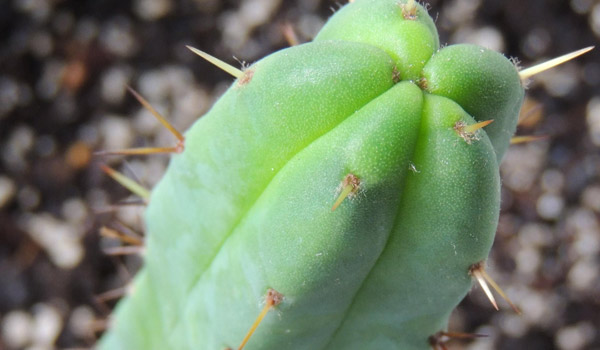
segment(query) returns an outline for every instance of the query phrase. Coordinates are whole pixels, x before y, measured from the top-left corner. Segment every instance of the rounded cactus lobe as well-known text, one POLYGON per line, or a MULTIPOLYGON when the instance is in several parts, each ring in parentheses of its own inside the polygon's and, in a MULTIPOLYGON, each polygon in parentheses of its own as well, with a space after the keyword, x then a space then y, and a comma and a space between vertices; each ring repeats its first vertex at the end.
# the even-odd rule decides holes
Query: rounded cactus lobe
POLYGON ((459 104, 478 121, 494 119, 494 122, 485 128, 495 150, 499 164, 506 150, 515 131, 519 113, 524 95, 524 91, 516 68, 513 63, 497 52, 478 46, 466 44, 458 44, 443 48, 432 57, 423 69, 423 74, 425 89, 434 94, 450 98, 459 104))
POLYGON ((407 1, 389 0, 362 0, 347 5, 330 18, 314 40, 318 41, 329 40, 340 40, 364 43, 380 48, 389 54, 397 64, 401 80, 416 80, 420 78, 422 68, 429 59, 439 48, 439 38, 434 22, 421 5, 416 4, 416 14, 413 19, 405 18, 404 7, 407 1))
POLYGON ((248 344, 248 349, 323 349, 344 318, 344 313, 382 251, 394 224, 417 138, 421 117, 423 93, 415 84, 400 83, 377 98, 299 153, 282 168, 235 229, 191 294, 181 323, 189 340, 187 348, 217 349, 238 344, 260 309, 260 301, 268 288, 273 288, 284 295, 284 300, 263 322, 248 344), (356 197, 347 199, 332 213, 331 208, 338 186, 349 172, 361 179, 356 197))
POLYGON ((374 47, 358 43, 340 42, 308 43, 276 53, 247 68, 253 71, 252 79, 244 84, 235 83, 204 117, 199 120, 186 134, 186 147, 183 153, 172 157, 171 163, 163 179, 153 190, 146 217, 148 235, 146 260, 151 284, 162 301, 158 304, 166 330, 173 328, 179 320, 190 291, 219 250, 224 241, 278 171, 298 152, 393 86, 393 63, 386 53, 374 47))
POLYGON ((447 98, 425 94, 422 125, 413 160, 417 172, 411 172, 407 178, 394 229, 382 254, 355 297, 342 325, 329 345, 330 349, 376 349, 391 348, 411 350, 429 350, 428 337, 446 327, 449 315, 471 288, 470 265, 486 258, 491 247, 498 219, 500 187, 499 175, 493 148, 484 132, 469 145, 452 129, 459 120, 471 124, 476 122, 456 104, 447 98))

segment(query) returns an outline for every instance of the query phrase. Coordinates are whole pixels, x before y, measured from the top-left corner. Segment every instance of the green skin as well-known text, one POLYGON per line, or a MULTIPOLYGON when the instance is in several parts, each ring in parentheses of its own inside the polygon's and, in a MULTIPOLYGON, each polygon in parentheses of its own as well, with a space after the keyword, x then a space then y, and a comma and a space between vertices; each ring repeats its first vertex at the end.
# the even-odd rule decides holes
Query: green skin
POLYGON ((146 215, 148 236, 145 265, 136 278, 133 293, 118 304, 112 328, 99 342, 100 349, 221 349, 237 347, 262 308, 267 290, 273 288, 284 296, 283 301, 269 312, 244 349, 429 349, 428 337, 446 328, 449 315, 473 285, 468 268, 487 258, 498 221, 500 185, 498 164, 512 137, 523 96, 519 75, 512 63, 500 54, 472 45, 457 45, 440 49, 434 23, 420 5, 414 18, 407 18, 398 0, 359 0, 344 7, 327 24, 313 42, 277 52, 254 64, 186 134, 185 152, 174 156, 162 181, 153 190, 146 215), (344 177, 351 172, 360 179, 359 191, 331 212, 344 177), (471 124, 492 118, 496 122, 468 137, 454 129, 458 123, 471 124))

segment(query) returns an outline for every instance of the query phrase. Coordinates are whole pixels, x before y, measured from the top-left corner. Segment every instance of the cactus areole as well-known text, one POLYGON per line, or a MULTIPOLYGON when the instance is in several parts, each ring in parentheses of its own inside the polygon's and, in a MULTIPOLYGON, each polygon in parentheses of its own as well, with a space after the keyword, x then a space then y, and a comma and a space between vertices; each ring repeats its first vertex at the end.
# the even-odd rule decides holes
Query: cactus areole
POLYGON ((312 42, 279 51, 249 66, 205 116, 199 119, 185 134, 185 151, 173 155, 165 176, 152 191, 146 214, 147 232, 145 264, 136 277, 131 294, 118 304, 110 329, 99 342, 100 349, 194 349, 221 350, 238 347, 266 303, 271 308, 246 344, 245 349, 380 349, 429 350, 432 335, 446 330, 449 315, 472 287, 471 267, 487 259, 498 223, 500 196, 499 163, 515 130, 524 91, 516 67, 501 54, 475 45, 454 45, 441 48, 434 23, 423 7, 411 0, 356 0, 337 11, 312 42))

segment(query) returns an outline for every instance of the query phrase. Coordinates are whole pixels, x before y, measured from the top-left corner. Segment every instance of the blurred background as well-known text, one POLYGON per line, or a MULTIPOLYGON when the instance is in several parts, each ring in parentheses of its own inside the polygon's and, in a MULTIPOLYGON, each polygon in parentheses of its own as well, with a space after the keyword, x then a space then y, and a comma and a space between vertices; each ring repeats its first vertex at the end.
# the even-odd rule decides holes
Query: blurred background
MULTIPOLYGON (((106 235, 114 230, 133 235, 143 232, 142 205, 98 168, 103 162, 135 178, 149 188, 160 179, 169 156, 129 157, 94 157, 91 152, 145 146, 174 146, 175 139, 126 91, 126 84, 135 88, 182 131, 203 114, 233 79, 188 51, 184 45, 195 46, 239 67, 242 61, 251 63, 274 51, 288 46, 282 28, 291 24, 301 42, 310 40, 340 4, 331 0, 244 0, 3 0, 0 19, 0 349, 90 348, 105 326, 111 308, 140 263, 139 255, 115 255, 121 242, 106 235)), ((519 135, 550 135, 547 139, 511 147, 502 166, 503 188, 502 216, 488 271, 523 311, 519 317, 501 300, 501 311, 495 312, 477 285, 454 313, 450 327, 451 331, 484 333, 490 336, 476 341, 450 341, 449 349, 600 349, 600 49, 534 78, 529 87, 519 135)), ((442 43, 473 42, 519 58, 523 67, 597 43, 600 36, 600 0, 431 0, 426 2, 439 28, 442 43)))

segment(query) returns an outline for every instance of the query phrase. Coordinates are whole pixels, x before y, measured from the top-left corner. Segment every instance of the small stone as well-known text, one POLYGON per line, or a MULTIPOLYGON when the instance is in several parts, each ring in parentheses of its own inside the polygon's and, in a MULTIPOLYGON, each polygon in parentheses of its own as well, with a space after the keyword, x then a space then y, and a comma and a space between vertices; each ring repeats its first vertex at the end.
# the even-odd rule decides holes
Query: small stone
POLYGON ((581 200, 582 204, 600 214, 600 186, 590 186, 584 190, 581 200))
POLYGON ((72 333, 77 336, 81 338, 88 338, 94 334, 94 330, 93 327, 95 319, 94 311, 90 307, 86 305, 82 305, 75 308, 72 312, 69 321, 68 326, 72 333))
POLYGON ((556 169, 548 169, 542 174, 541 181, 541 186, 544 191, 554 193, 560 193, 564 186, 565 182, 565 178, 563 173, 556 169))
POLYGON ((495 28, 488 26, 476 29, 467 27, 466 28, 462 28, 456 31, 452 38, 452 42, 468 43, 481 46, 495 51, 502 52, 504 51, 505 47, 504 39, 501 33, 495 28))
POLYGON ((13 180, 6 176, 0 175, 0 209, 9 203, 16 194, 16 186, 13 180))
POLYGON ((33 312, 34 316, 33 331, 32 333, 33 341, 36 345, 43 346, 53 346, 62 328, 63 324, 62 318, 57 308, 48 304, 35 304, 33 312))
POLYGON ((35 55, 40 58, 46 57, 47 55, 51 54, 54 47, 54 44, 51 36, 48 32, 40 31, 33 34, 30 38, 29 45, 31 52, 35 55))
POLYGON ((36 209, 40 203, 41 197, 39 190, 30 186, 25 186, 18 191, 17 198, 19 205, 23 211, 30 211, 36 209))
POLYGON ((583 14, 587 14, 590 10, 595 0, 571 0, 570 2, 572 10, 577 13, 583 15, 583 14))
POLYGON ((120 116, 114 115, 107 115, 102 118, 99 126, 100 134, 103 140, 103 143, 100 149, 105 150, 119 150, 131 147, 133 140, 133 133, 129 121, 120 116))
POLYGON ((528 57, 533 58, 538 57, 546 52, 549 46, 552 42, 552 38, 548 30, 544 27, 537 27, 533 29, 526 35, 522 45, 522 50, 528 57))
MULTIPOLYGON (((592 141, 596 146, 600 146, 600 97, 594 97, 588 102, 586 110, 586 119, 588 126, 588 132, 592 141)), ((600 10, 600 6, 598 6, 600 10)))
POLYGON ((559 195, 548 193, 546 193, 538 198, 537 205, 537 212, 542 218, 551 220, 556 219, 560 216, 564 208, 564 199, 559 195))
POLYGON ((138 46, 133 33, 133 27, 129 19, 125 17, 118 16, 106 22, 100 33, 100 41, 109 52, 121 57, 131 57, 137 50, 138 46))
POLYGON ((19 99, 19 84, 14 80, 4 76, 0 77, 0 118, 6 115, 10 112, 17 106, 19 99))
POLYGON ((130 81, 132 73, 131 68, 127 66, 110 67, 103 75, 101 79, 101 93, 104 100, 113 104, 118 104, 122 102, 126 94, 126 87, 130 81))
POLYGON ((598 272, 600 268, 600 266, 591 259, 581 259, 569 270, 567 278, 569 286, 575 290, 584 291, 588 291, 593 287, 599 276, 598 272))
POLYGON ((88 211, 85 202, 79 198, 70 198, 64 202, 61 209, 62 215, 68 222, 73 224, 80 225, 85 221, 88 216, 88 211))
POLYGON ((515 338, 521 337, 526 334, 529 329, 529 325, 525 322, 524 322, 522 317, 517 314, 505 313, 499 317, 499 324, 503 332, 509 336, 515 338))
POLYGON ((538 250, 534 248, 525 248, 519 250, 515 258, 517 264, 517 268, 520 273, 532 275, 536 273, 539 268, 541 264, 541 258, 540 254, 538 250))
POLYGON ((41 75, 36 84, 35 89, 38 96, 46 100, 51 100, 56 97, 60 89, 64 69, 66 65, 65 62, 55 59, 51 59, 46 61, 41 75))
POLYGON ((600 3, 597 3, 593 8, 590 15, 589 19, 590 25, 596 36, 600 37, 600 3))
POLYGON ((35 135, 33 130, 28 126, 19 126, 11 133, 6 143, 4 143, 2 151, 2 159, 14 170, 19 170, 24 169, 27 165, 27 161, 26 157, 28 153, 32 148, 34 144, 35 135))
POLYGON ((145 20, 155 20, 161 18, 165 16, 171 11, 172 5, 172 1, 168 0, 136 0, 134 3, 134 10, 137 15, 141 18, 145 20))
POLYGON ((559 348, 565 350, 577 350, 582 349, 594 339, 596 331, 596 328, 588 322, 580 322, 582 323, 560 329, 556 335, 555 340, 559 348))
POLYGON ((31 237, 35 241, 47 252, 52 262, 59 267, 67 269, 73 268, 79 264, 84 254, 84 249, 81 243, 82 229, 82 225, 74 225, 66 223, 55 218, 49 214, 44 213, 35 215, 25 215, 21 219, 21 226, 31 237))
POLYGON ((501 171, 504 185, 516 192, 523 192, 529 190, 536 180, 539 172, 542 168, 547 156, 546 151, 549 145, 544 141, 538 141, 538 142, 521 145, 515 145, 507 150, 503 161, 501 165, 501 171))
POLYGON ((15 348, 22 348, 30 343, 32 330, 33 320, 32 316, 27 312, 20 310, 14 310, 5 315, 2 321, 2 338, 8 347, 15 348))

